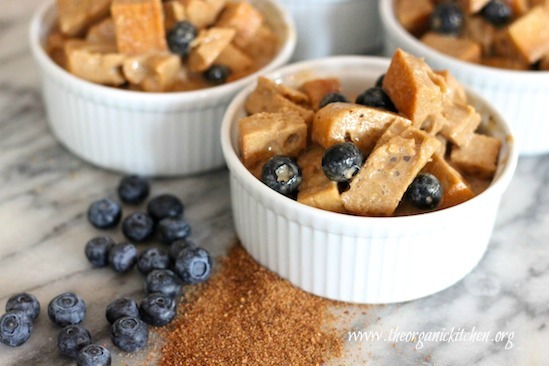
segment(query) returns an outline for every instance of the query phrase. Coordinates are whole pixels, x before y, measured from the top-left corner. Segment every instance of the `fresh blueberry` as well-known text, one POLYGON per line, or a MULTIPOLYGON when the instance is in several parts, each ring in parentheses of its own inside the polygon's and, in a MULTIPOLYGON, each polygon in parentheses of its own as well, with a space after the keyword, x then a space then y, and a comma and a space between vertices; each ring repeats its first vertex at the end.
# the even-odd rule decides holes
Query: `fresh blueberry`
POLYGON ((66 292, 57 296, 51 300, 48 306, 48 315, 51 321, 60 326, 64 327, 68 325, 73 325, 81 323, 84 320, 86 312, 86 304, 82 298, 74 293, 70 292, 66 292))
POLYGON ((174 270, 184 283, 182 284, 193 284, 205 281, 209 278, 212 268, 212 260, 208 252, 204 249, 200 247, 188 247, 180 251, 174 266, 174 270))
POLYGON ((434 175, 426 173, 419 173, 409 187, 407 191, 407 195, 414 206, 420 209, 434 209, 440 202, 443 194, 440 182, 434 175))
POLYGON ((85 254, 90 263, 95 267, 104 267, 108 265, 108 257, 110 249, 114 246, 114 240, 109 236, 100 236, 93 238, 86 243, 85 250, 85 254))
POLYGON ((141 319, 148 324, 155 326, 163 326, 171 322, 174 318, 176 314, 176 303, 175 299, 161 293, 151 293, 143 299, 140 305, 140 311, 141 319))
POLYGON ((106 317, 109 323, 112 324, 120 318, 125 317, 132 317, 139 318, 139 309, 136 301, 130 298, 120 298, 113 301, 107 306, 106 311, 106 317))
POLYGON ((184 207, 181 201, 176 196, 169 194, 162 194, 151 199, 148 203, 147 207, 147 211, 153 220, 157 222, 167 217, 177 217, 183 215, 184 207))
POLYGON ((0 317, 0 342, 12 347, 18 347, 25 343, 29 338, 33 329, 32 319, 26 315, 23 311, 17 310, 13 310, 7 312, 0 317))
POLYGON ((86 346, 92 343, 91 335, 89 331, 85 328, 81 326, 77 325, 70 325, 65 327, 59 332, 57 340, 57 345, 60 353, 64 355, 72 358, 76 358, 80 350, 86 346))
POLYGON ((378 87, 382 88, 383 83, 384 79, 384 78, 386 74, 385 73, 381 75, 380 75, 376 81, 375 86, 378 87))
POLYGON ((436 6, 430 16, 429 22, 430 28, 433 31, 441 34, 456 35, 462 30, 465 20, 463 13, 458 5, 452 2, 442 2, 436 6))
POLYGON ((135 175, 130 175, 122 178, 119 184, 117 189, 119 198, 124 202, 130 204, 138 204, 142 202, 146 199, 149 194, 150 188, 148 180, 143 177, 135 175))
POLYGON ((142 274, 146 275, 153 270, 158 269, 165 269, 169 267, 170 263, 170 258, 168 254, 165 250, 158 248, 154 247, 152 248, 148 248, 141 252, 137 260, 137 268, 142 274))
POLYGON ((513 12, 509 4, 505 2, 497 0, 490 0, 484 7, 481 11, 481 14, 484 19, 493 25, 497 27, 503 26, 509 23, 513 16, 513 12))
POLYGON ((123 243, 115 244, 109 252, 109 265, 115 272, 119 273, 123 273, 127 272, 131 270, 135 264, 137 259, 137 248, 133 244, 126 242, 123 243))
POLYGON ((179 295, 181 288, 182 283, 179 277, 175 273, 168 269, 160 269, 158 270, 154 270, 147 275, 145 281, 145 290, 146 294, 157 293, 161 293, 174 299, 179 295))
POLYGON ((206 81, 211 84, 216 85, 224 84, 227 80, 231 73, 230 69, 227 66, 215 64, 206 70, 203 75, 206 81))
POLYGON ((185 239, 191 234, 191 228, 188 222, 182 217, 168 217, 159 221, 157 227, 157 231, 159 236, 159 240, 164 243, 169 244, 173 242, 178 240, 185 239))
POLYGON ((347 97, 340 93, 335 92, 333 93, 329 93, 324 96, 320 101, 319 104, 319 108, 322 108, 331 103, 340 102, 344 103, 348 103, 349 101, 347 97))
POLYGON ((87 214, 88 219, 91 224, 97 228, 102 229, 106 229, 114 227, 118 224, 122 216, 122 209, 119 203, 107 198, 103 198, 105 199, 98 200, 92 203, 89 208, 87 214))
POLYGON ((110 366, 112 361, 111 355, 109 350, 103 346, 94 344, 91 344, 86 346, 78 353, 76 361, 77 366, 110 366))
POLYGON ((137 242, 142 242, 146 241, 151 238, 154 232, 154 223, 151 217, 147 213, 143 212, 135 212, 128 215, 123 221, 122 225, 122 229, 123 233, 127 239, 137 242))
POLYGON ((279 193, 289 196, 296 192, 302 180, 302 173, 300 168, 296 161, 290 157, 277 155, 269 159, 264 165, 262 169, 262 182, 279 193))
POLYGON ((330 180, 338 182, 348 182, 359 171, 362 166, 363 160, 362 154, 356 145, 351 142, 346 142, 334 145, 327 149, 324 154, 322 160, 322 167, 325 174, 330 180))
POLYGON ((12 296, 8 299, 5 308, 7 312, 15 310, 18 310, 23 312, 32 320, 36 319, 40 312, 40 304, 36 297, 31 294, 25 293, 21 293, 12 296))
POLYGON ((169 255, 172 261, 176 262, 175 261, 182 250, 188 247, 197 247, 197 244, 190 240, 186 239, 181 239, 183 240, 178 240, 174 242, 170 245, 169 251, 169 255))
POLYGON ((111 331, 111 339, 114 345, 126 352, 134 352, 143 348, 147 345, 149 333, 148 327, 146 323, 139 319, 134 317, 121 317, 112 324, 111 331))
POLYGON ((387 94, 383 90, 381 87, 376 86, 368 89, 361 94, 356 98, 356 104, 359 104, 372 107, 384 109, 393 112, 397 112, 397 111, 393 103, 387 94))
POLYGON ((170 51, 181 56, 187 56, 190 51, 192 41, 196 38, 197 34, 197 30, 195 26, 191 23, 187 21, 178 21, 167 33, 167 41, 170 51))

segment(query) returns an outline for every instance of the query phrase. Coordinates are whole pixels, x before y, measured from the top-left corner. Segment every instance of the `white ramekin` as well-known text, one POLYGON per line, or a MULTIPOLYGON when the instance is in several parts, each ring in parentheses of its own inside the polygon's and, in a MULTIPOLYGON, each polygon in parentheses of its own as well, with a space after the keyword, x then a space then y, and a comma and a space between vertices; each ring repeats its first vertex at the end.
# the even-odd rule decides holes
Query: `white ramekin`
POLYGON ((224 166, 224 161, 219 140, 219 132, 223 114, 229 102, 240 89, 255 79, 258 74, 266 72, 284 64, 290 59, 296 44, 295 25, 291 16, 276 0, 249 0, 252 4, 265 14, 266 19, 280 37, 281 45, 274 59, 262 69, 251 75, 230 83, 197 91, 166 93, 151 93, 122 90, 91 83, 76 77, 54 63, 44 50, 43 45, 44 39, 54 23, 56 16, 53 0, 49 0, 39 8, 33 17, 30 27, 30 46, 42 76, 42 89, 49 125, 57 140, 82 159, 100 167, 117 171, 152 176, 164 176, 185 175, 207 171, 224 166))
MULTIPOLYGON (((461 279, 475 267, 485 252, 489 243, 500 200, 512 177, 516 166, 517 156, 510 130, 496 110, 472 91, 469 96, 479 112, 491 115, 495 121, 493 133, 504 141, 495 178, 488 189, 470 200, 451 208, 419 215, 400 217, 361 217, 325 211, 304 205, 275 192, 254 177, 240 161, 238 146, 238 120, 246 114, 242 106, 255 85, 250 85, 236 96, 229 106, 223 120, 221 136, 223 152, 229 168, 233 215, 237 234, 243 245, 256 260, 303 290, 326 298, 355 303, 389 303, 406 301, 426 296, 447 288, 461 279)), ((353 96, 373 85, 378 76, 386 71, 389 64, 388 59, 362 56, 340 56, 297 63, 268 74, 269 78, 291 86, 297 86, 306 80, 318 77, 338 77, 342 83, 342 90, 353 96)))
POLYGON ((384 32, 384 55, 391 56, 397 47, 402 49, 425 59, 434 69, 447 69, 459 80, 465 85, 476 91, 492 104, 504 117, 513 129, 517 143, 518 150, 521 155, 536 155, 549 153, 549 114, 544 110, 549 104, 549 71, 515 71, 489 67, 461 61, 437 51, 423 43, 404 29, 396 18, 393 6, 393 0, 380 0, 380 14, 384 32))
POLYGON ((298 36, 297 46, 292 59, 294 61, 337 55, 365 54, 378 50, 382 44, 382 34, 379 30, 381 26, 378 13, 378 0, 279 0, 282 5, 288 9, 295 19, 298 36))

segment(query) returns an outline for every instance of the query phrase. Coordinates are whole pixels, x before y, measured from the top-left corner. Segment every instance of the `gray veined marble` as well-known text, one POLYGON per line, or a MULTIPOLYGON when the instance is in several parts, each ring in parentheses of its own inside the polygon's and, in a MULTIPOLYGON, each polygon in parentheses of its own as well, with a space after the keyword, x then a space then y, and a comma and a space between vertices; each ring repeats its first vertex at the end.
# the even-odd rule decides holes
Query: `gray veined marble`
MULTIPOLYGON (((120 175, 95 168, 77 159, 56 143, 48 129, 39 90, 39 77, 27 45, 27 27, 32 12, 40 0, 2 0, 0 16, 0 307, 2 312, 8 296, 21 291, 31 292, 39 298, 43 309, 31 338, 23 347, 13 349, 0 344, 0 365, 70 365, 70 361, 60 356, 55 347, 57 330, 48 319, 44 310, 51 298, 64 291, 78 291, 86 299, 89 311, 85 323, 97 341, 111 347, 104 315, 105 305, 119 295, 140 296, 143 284, 137 275, 116 275, 108 270, 92 270, 83 255, 83 244, 98 232, 86 222, 85 211, 90 200, 113 195, 120 175)), ((504 197, 488 252, 475 270, 453 287, 427 298, 398 305, 368 307, 366 311, 350 306, 356 315, 340 326, 342 337, 349 339, 349 331, 361 331, 345 342, 344 358, 328 364, 418 365, 549 366, 549 190, 549 156, 520 159, 516 175, 504 197)), ((187 179, 154 180, 152 194, 171 192, 180 196, 187 206, 186 215, 193 227, 192 238, 219 256, 234 242, 227 171, 221 170, 187 179)), ((114 364, 147 364, 139 356, 127 362, 125 355, 113 349, 114 364)), ((119 232, 111 231, 115 239, 122 239, 119 232)))

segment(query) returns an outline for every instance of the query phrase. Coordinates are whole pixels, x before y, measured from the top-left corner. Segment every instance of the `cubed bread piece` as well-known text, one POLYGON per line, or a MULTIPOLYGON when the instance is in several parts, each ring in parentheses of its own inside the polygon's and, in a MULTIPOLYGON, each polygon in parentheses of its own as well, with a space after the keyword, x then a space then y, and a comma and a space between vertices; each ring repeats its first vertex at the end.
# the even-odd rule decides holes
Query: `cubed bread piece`
POLYGON ((471 105, 459 103, 445 102, 442 114, 445 118, 445 122, 440 130, 440 134, 457 146, 465 143, 477 128, 480 124, 481 118, 480 116, 471 105))
POLYGON ((462 84, 447 70, 438 70, 434 72, 443 77, 445 81, 446 85, 445 100, 453 102, 463 103, 467 103, 467 99, 466 92, 462 84))
POLYGON ((512 10, 513 16, 514 18, 519 17, 526 13, 532 7, 546 0, 507 0, 512 10))
POLYGON ((284 155, 293 157, 297 157, 300 152, 306 148, 307 142, 307 126, 302 117, 295 113, 257 113, 243 118, 239 121, 240 137, 240 150, 242 159, 245 166, 252 169, 258 165, 263 163, 273 156, 278 155, 284 155))
POLYGON ((403 118, 401 119, 397 119, 390 123, 380 137, 378 138, 374 147, 374 151, 378 147, 386 143, 394 137, 402 135, 411 125, 411 121, 403 118))
POLYGON ((84 33, 88 26, 108 15, 112 0, 56 0, 59 28, 63 34, 71 36, 78 36, 84 33))
POLYGON ((243 72, 252 68, 253 64, 253 60, 247 55, 239 49, 233 45, 229 43, 223 50, 219 55, 214 61, 214 64, 219 64, 227 66, 231 71, 233 73, 239 73, 243 72))
POLYGON ((465 13, 469 14, 473 14, 478 12, 491 0, 458 0, 458 3, 460 7, 465 13))
POLYGON ((47 53, 52 59, 56 63, 61 67, 66 68, 66 59, 65 44, 68 40, 67 36, 66 36, 57 30, 53 30, 52 32, 48 34, 46 41, 45 49, 47 53))
POLYGON ((494 67, 499 68, 511 70, 529 70, 530 66, 525 60, 521 59, 512 58, 497 56, 487 57, 483 58, 481 63, 486 66, 494 67))
POLYGON ((121 85, 126 81, 121 71, 123 62, 125 58, 124 55, 119 54, 113 45, 93 43, 79 40, 70 40, 65 43, 66 65, 68 71, 74 75, 89 81, 96 83, 115 86, 121 85))
POLYGON ((255 33, 263 23, 263 15, 252 5, 245 1, 241 1, 233 3, 228 3, 218 19, 216 26, 221 27, 228 27, 236 30, 235 43, 237 46, 243 49, 249 44, 255 33))
POLYGON ((115 24, 117 44, 119 52, 130 56, 147 53, 167 51, 167 47, 165 34, 163 10, 161 0, 113 0, 111 8, 111 13, 115 24))
POLYGON ((226 0, 178 0, 184 5, 188 20, 198 28, 203 28, 211 26, 215 23, 218 17, 226 4, 226 0))
POLYGON ((344 207, 351 213, 368 216, 388 216, 392 215, 410 184, 438 148, 440 143, 436 138, 414 127, 410 127, 400 135, 393 137, 383 144, 377 147, 369 156, 361 169, 351 181, 349 189, 341 194, 344 207))
POLYGON ((211 27, 211 28, 201 30, 191 45, 191 50, 188 59, 188 66, 190 71, 195 72, 201 72, 207 70, 228 45, 231 43, 235 35, 235 30, 230 28, 211 27))
POLYGON ((365 155, 369 154, 378 139, 389 125, 395 121, 400 121, 405 124, 411 125, 411 121, 394 113, 376 108, 350 103, 343 103, 338 102, 329 104, 317 111, 314 117, 312 126, 311 135, 312 141, 326 148, 338 143, 349 141, 353 142, 359 149, 365 155))
POLYGON ((102 22, 97 23, 90 27, 86 35, 86 40, 90 42, 100 43, 107 44, 116 45, 116 35, 114 22, 111 17, 108 17, 101 21, 102 22))
POLYGON ((244 49, 247 54, 254 60, 257 68, 261 67, 269 63, 275 56, 278 49, 279 39, 278 37, 267 24, 262 24, 254 34, 244 49))
POLYGON ((398 20, 405 29, 416 36, 421 34, 429 28, 429 19, 434 7, 430 0, 395 0, 395 13, 398 20))
POLYGON ((170 53, 163 53, 161 54, 149 54, 140 56, 128 57, 123 64, 123 71, 126 78, 130 83, 138 85, 142 91, 159 92, 169 91, 177 79, 182 66, 180 57, 170 53))
POLYGON ((443 53, 467 62, 479 63, 481 58, 482 49, 480 44, 470 39, 458 38, 454 36, 447 35, 443 35, 433 32, 427 32, 421 39, 425 44, 443 53))
POLYGON ((170 1, 166 1, 162 3, 163 7, 164 17, 164 26, 167 34, 170 30, 174 27, 176 23, 187 19, 185 8, 181 2, 176 0, 172 0, 170 1))
POLYGON ((340 82, 338 78, 326 78, 324 79, 316 79, 308 81, 302 84, 301 89, 306 94, 308 95, 312 108, 316 111, 319 107, 319 103, 325 95, 332 93, 340 92, 340 82))
POLYGON ((481 48, 481 52, 484 56, 492 54, 492 45, 495 33, 495 29, 493 25, 487 21, 480 15, 475 16, 471 16, 466 18, 464 31, 463 33, 463 37, 471 40, 477 43, 481 48))
POLYGON ((322 160, 325 150, 317 145, 311 145, 308 149, 299 156, 297 161, 302 171, 302 181, 299 187, 299 191, 297 197, 297 201, 310 206, 330 211, 342 213, 346 211, 342 203, 337 183, 327 178, 322 168, 322 160))
POLYGON ((450 162, 463 172, 469 174, 485 179, 491 179, 496 171, 499 153, 501 145, 501 141, 494 137, 474 133, 465 143, 460 146, 453 146, 450 156, 450 162))

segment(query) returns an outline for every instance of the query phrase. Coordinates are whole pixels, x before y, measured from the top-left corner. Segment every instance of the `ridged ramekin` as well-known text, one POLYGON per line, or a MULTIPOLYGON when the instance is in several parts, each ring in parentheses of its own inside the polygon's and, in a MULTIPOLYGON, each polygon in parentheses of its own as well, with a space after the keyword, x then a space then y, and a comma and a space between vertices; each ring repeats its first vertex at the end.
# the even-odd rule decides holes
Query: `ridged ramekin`
POLYGON ((281 44, 274 59, 261 70, 244 78, 223 85, 195 91, 166 93, 154 93, 122 90, 91 83, 76 77, 54 63, 44 50, 43 41, 57 18, 53 0, 44 3, 35 13, 30 25, 30 46, 42 76, 42 89, 49 126, 58 141, 77 156, 99 167, 122 172, 153 176, 185 175, 208 171, 225 165, 219 141, 219 133, 222 117, 229 102, 240 89, 261 74, 284 64, 290 59, 296 44, 295 24, 291 15, 274 0, 249 0, 252 4, 265 14, 266 19, 280 37, 281 44))
POLYGON ((549 71, 516 71, 490 67, 462 61, 444 54, 426 45, 403 28, 396 18, 393 5, 394 0, 380 0, 380 14, 384 32, 384 52, 388 57, 398 48, 402 49, 425 59, 434 69, 447 69, 459 80, 465 85, 476 91, 492 104, 504 117, 513 129, 517 143, 518 150, 521 155, 536 155, 549 153, 549 115, 546 111, 549 101, 549 71))
MULTIPOLYGON (((469 96, 479 112, 494 117, 493 134, 504 140, 495 177, 488 190, 461 204, 447 209, 417 215, 398 217, 361 217, 331 212, 307 206, 277 193, 255 178, 240 161, 238 143, 238 120, 245 115, 243 104, 255 85, 251 85, 239 93, 229 106, 223 120, 221 136, 223 152, 230 172, 232 209, 237 235, 248 252, 260 263, 305 291, 327 298, 354 303, 395 303, 420 298, 447 288, 461 279, 475 267, 484 254, 489 243, 500 200, 512 177, 516 166, 517 156, 510 130, 499 113, 477 94, 471 92, 469 96)), ((318 77, 338 77, 342 83, 342 90, 350 95, 355 95, 374 84, 378 76, 385 72, 389 64, 388 59, 362 56, 347 57, 341 56, 295 63, 268 74, 269 78, 290 86, 297 86, 306 80, 318 77)))

